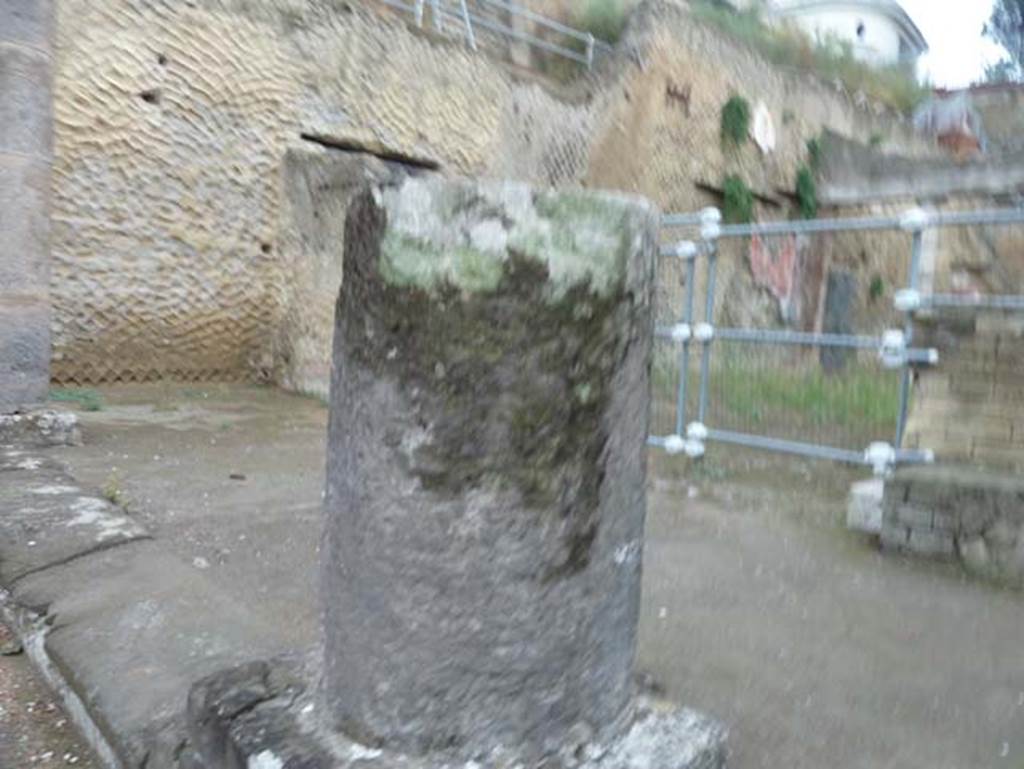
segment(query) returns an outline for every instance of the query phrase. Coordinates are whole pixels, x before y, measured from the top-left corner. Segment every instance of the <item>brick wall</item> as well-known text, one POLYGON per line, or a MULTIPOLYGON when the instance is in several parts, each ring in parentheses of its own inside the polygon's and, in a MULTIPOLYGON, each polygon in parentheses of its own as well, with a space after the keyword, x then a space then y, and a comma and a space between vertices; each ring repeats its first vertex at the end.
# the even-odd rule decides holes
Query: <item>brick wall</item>
POLYGON ((934 449, 940 462, 966 463, 990 468, 1024 471, 1024 315, 962 314, 942 314, 921 321, 915 345, 935 347, 940 351, 940 365, 934 369, 922 371, 915 386, 906 441, 907 448, 934 449))

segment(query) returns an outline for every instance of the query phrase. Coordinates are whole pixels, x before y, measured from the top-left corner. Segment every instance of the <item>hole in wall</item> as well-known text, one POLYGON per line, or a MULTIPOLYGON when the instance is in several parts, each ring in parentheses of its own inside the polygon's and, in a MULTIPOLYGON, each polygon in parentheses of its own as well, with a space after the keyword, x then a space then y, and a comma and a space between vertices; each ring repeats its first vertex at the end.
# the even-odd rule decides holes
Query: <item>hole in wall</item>
POLYGON ((168 62, 167 56, 161 53, 162 54, 158 54, 157 59, 158 65, 165 66, 168 62))
POLYGON ((151 104, 159 104, 161 97, 161 93, 159 89, 148 89, 140 92, 139 97, 145 102, 151 104))
POLYGON ((260 246, 261 253, 266 255, 271 253, 272 249, 272 245, 267 242, 263 242, 260 246))

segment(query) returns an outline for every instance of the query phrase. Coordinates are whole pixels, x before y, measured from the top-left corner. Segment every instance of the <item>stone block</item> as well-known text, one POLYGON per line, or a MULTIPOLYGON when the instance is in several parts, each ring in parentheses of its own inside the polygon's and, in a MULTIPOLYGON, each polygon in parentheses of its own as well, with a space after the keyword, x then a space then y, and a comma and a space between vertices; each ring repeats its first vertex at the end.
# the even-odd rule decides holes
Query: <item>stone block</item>
POLYGON ((0 43, 8 42, 28 45, 43 49, 48 48, 53 28, 54 18, 54 0, 0 0, 0 43))
POLYGON ((946 558, 955 555, 955 538, 950 534, 929 529, 912 529, 909 534, 908 549, 913 553, 925 556, 946 558))
POLYGON ((52 151, 52 118, 50 57, 38 49, 4 44, 0 44, 0 156, 7 152, 49 159, 52 151))
POLYGON ((880 542, 884 550, 899 551, 907 548, 909 536, 909 530, 898 525, 891 525, 886 521, 880 533, 880 542))
POLYGON ((959 531, 959 516, 956 512, 948 510, 935 510, 933 513, 932 528, 938 531, 944 531, 956 535, 959 531))
POLYGON ((12 410, 45 400, 49 385, 50 345, 50 312, 48 304, 44 299, 13 298, 0 293, 0 413, 12 410))
POLYGON ((878 534, 882 531, 884 479, 870 479, 852 484, 847 503, 847 527, 852 530, 873 534, 878 534))
MULTIPOLYGON (((856 275, 849 271, 834 269, 828 273, 823 323, 823 332, 833 334, 852 334, 855 326, 855 314, 857 305, 859 286, 856 275)), ((823 369, 827 372, 841 371, 851 359, 853 352, 848 349, 833 347, 822 347, 820 353, 820 361, 823 369)))
POLYGON ((0 286, 0 290, 11 293, 44 293, 48 290, 49 276, 49 220, 50 170, 47 161, 17 156, 0 154, 0 286))
POLYGON ((1024 466, 1024 450, 1014 446, 1002 448, 983 446, 974 446, 970 458, 976 463, 984 467, 995 468, 1017 469, 1024 466))
POLYGON ((899 506, 896 510, 896 518, 897 522, 909 528, 920 529, 930 529, 933 524, 933 511, 929 508, 906 504, 899 506))
POLYGON ((971 539, 963 540, 959 543, 958 548, 960 558, 966 568, 973 573, 981 575, 987 574, 990 567, 990 559, 987 545, 983 537, 976 537, 971 539))

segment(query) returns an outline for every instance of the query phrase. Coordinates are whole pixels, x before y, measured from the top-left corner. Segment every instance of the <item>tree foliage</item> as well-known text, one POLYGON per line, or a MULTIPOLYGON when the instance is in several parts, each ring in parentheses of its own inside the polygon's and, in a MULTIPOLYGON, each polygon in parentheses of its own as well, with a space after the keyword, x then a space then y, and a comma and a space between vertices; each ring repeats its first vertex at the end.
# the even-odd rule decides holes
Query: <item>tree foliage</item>
POLYGON ((1008 57, 986 69, 985 78, 986 82, 1007 82, 1024 80, 1024 0, 996 0, 990 19, 985 25, 983 31, 984 35, 1000 45, 1007 51, 1008 57))

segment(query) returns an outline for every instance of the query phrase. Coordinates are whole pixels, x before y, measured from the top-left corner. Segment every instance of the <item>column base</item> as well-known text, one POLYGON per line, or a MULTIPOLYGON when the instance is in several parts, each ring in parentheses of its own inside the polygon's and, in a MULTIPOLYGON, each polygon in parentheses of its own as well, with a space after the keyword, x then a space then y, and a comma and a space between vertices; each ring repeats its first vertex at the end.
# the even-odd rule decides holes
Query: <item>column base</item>
MULTIPOLYGON (((190 692, 187 713, 189 745, 181 757, 181 769, 218 769, 244 766, 250 769, 281 769, 287 766, 300 766, 304 769, 436 769, 488 769, 506 765, 529 769, 498 752, 472 761, 457 760, 442 752, 425 756, 409 756, 359 744, 322 726, 312 663, 291 659, 252 663, 218 673, 196 683, 190 692)), ((634 723, 622 736, 608 744, 571 744, 536 765, 545 769, 722 769, 726 766, 726 731, 720 724, 697 712, 644 695, 637 700, 634 723)))

